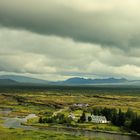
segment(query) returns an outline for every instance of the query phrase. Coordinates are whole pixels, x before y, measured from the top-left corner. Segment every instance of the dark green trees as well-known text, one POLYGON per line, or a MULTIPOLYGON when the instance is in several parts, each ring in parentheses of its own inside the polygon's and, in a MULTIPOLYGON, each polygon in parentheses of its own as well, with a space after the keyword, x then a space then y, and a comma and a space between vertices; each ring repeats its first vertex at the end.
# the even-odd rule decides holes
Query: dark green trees
POLYGON ((132 120, 132 122, 130 126, 131 130, 135 131, 139 133, 140 133, 140 117, 136 117, 136 118, 132 120))
POLYGON ((86 116, 84 110, 82 114, 82 116, 81 114, 79 121, 78 119, 78 123, 82 123, 86 121, 86 116))

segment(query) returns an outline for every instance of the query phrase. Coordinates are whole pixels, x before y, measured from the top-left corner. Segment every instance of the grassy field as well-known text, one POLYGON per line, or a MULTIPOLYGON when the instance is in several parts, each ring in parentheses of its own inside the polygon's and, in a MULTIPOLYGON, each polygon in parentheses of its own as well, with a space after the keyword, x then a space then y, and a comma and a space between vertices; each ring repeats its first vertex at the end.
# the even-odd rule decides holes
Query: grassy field
MULTIPOLYGON (((0 107, 14 108, 14 111, 25 114, 30 112, 39 113, 43 112, 48 111, 52 112, 58 110, 67 106, 73 105, 75 103, 87 103, 92 107, 100 106, 112 108, 114 107, 117 108, 121 108, 125 110, 129 107, 133 109, 134 111, 139 112, 140 112, 140 107, 139 109, 140 103, 140 90, 131 88, 127 94, 128 89, 122 88, 124 89, 106 89, 106 87, 104 91, 102 87, 100 90, 97 88, 93 89, 86 89, 81 92, 81 88, 77 89, 77 88, 72 90, 68 89, 62 89, 64 90, 58 89, 54 89, 54 90, 45 88, 47 89, 40 91, 38 90, 40 89, 33 89, 35 90, 30 89, 22 90, 23 89, 17 90, 8 90, 7 88, 7 92, 5 91, 6 92, 1 91, 0 96, 0 107)), ((14 112, 13 111, 13 116, 14 114, 14 112)))
MULTIPOLYGON (((29 130, 15 129, 8 129, 0 127, 0 140, 82 140, 80 139, 85 140, 89 140, 88 138, 81 136, 75 136, 65 133, 59 133, 52 131, 53 132, 43 131, 33 131, 29 130)), ((93 138, 93 140, 105 140, 102 138, 93 138)))
MULTIPOLYGON (((85 107, 81 109, 74 110, 73 113, 78 117, 81 115, 82 111, 90 108, 99 107, 115 108, 119 109, 120 107, 125 112, 128 108, 128 107, 132 109, 140 115, 140 88, 117 87, 85 87, 87 88, 79 87, 55 87, 34 87, 36 88, 30 87, 12 87, 8 88, 6 87, 0 88, 0 108, 11 108, 12 112, 8 116, 12 117, 19 116, 25 116, 31 113, 34 113, 39 116, 51 115, 55 112, 62 110, 61 112, 68 116, 70 112, 69 108, 74 105, 72 104, 79 103, 84 103, 89 104, 89 107, 85 107)), ((24 140, 42 140, 46 138, 49 139, 77 139, 77 140, 82 138, 80 137, 73 136, 65 133, 61 135, 57 133, 53 132, 28 131, 15 129, 8 129, 0 127, 0 140, 15 140, 19 139, 24 140)), ((114 126, 110 124, 94 124, 94 125, 85 123, 87 124, 79 124, 78 128, 87 128, 92 130, 97 129, 111 131, 122 131, 122 129, 118 127, 114 126)), ((29 124, 37 124, 37 122, 31 122, 30 120, 29 124)), ((82 137, 83 140, 89 138, 82 137)), ((0 123, 3 123, 0 118, 0 123)), ((55 123, 54 126, 58 126, 55 123)), ((94 140, 99 139, 98 137, 94 140)))

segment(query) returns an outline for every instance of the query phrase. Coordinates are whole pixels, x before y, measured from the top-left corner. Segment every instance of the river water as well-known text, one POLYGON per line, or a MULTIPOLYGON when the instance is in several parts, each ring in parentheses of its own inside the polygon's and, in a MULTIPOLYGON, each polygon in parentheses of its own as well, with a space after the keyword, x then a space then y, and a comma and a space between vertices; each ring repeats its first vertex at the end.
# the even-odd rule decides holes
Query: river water
MULTIPOLYGON (((3 117, 4 121, 4 123, 0 125, 3 125, 4 127, 11 128, 21 128, 27 130, 39 130, 50 131, 54 131, 61 132, 61 133, 65 132, 69 133, 73 135, 79 135, 86 136, 90 138, 96 137, 100 137, 107 138, 113 140, 140 140, 140 137, 136 136, 129 136, 116 134, 112 134, 100 132, 87 131, 83 130, 75 130, 71 129, 67 128, 69 129, 55 128, 42 128, 44 129, 34 127, 21 125, 22 122, 26 122, 29 118, 38 117, 34 114, 29 114, 29 115, 23 118, 14 117, 16 118, 3 117)), ((8 110, 0 110, 0 115, 1 113, 4 114, 8 114, 12 111, 8 110)))

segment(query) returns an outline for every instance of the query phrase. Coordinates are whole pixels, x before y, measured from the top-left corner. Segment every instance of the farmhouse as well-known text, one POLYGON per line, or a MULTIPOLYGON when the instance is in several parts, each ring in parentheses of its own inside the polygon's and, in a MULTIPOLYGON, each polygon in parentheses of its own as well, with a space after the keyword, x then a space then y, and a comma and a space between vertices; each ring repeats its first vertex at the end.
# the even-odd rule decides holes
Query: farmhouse
POLYGON ((105 116, 101 116, 93 115, 86 115, 86 122, 90 122, 88 121, 91 120, 91 122, 96 123, 108 123, 108 122, 105 116), (89 118, 90 118, 90 119, 89 120, 89 118))

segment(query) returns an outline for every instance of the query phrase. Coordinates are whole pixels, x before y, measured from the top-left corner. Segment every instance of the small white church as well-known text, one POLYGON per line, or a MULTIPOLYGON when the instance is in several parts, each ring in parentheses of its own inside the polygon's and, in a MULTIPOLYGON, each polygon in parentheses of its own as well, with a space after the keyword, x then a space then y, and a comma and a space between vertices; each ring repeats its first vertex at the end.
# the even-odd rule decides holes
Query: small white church
POLYGON ((108 123, 108 122, 105 116, 101 116, 93 115, 86 115, 86 122, 89 122, 89 117, 91 117, 91 122, 96 123, 108 123))

